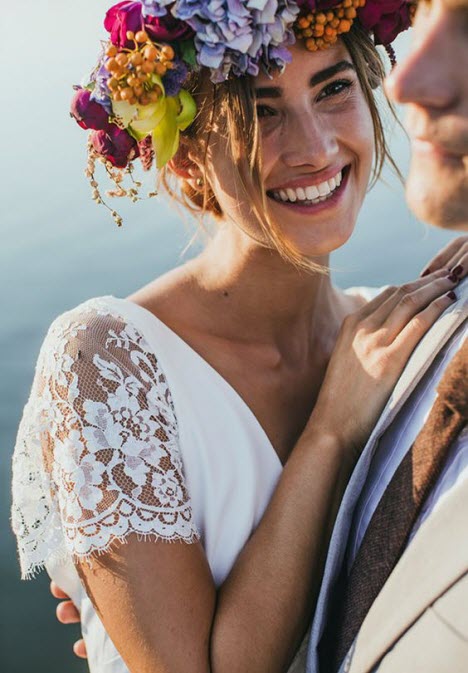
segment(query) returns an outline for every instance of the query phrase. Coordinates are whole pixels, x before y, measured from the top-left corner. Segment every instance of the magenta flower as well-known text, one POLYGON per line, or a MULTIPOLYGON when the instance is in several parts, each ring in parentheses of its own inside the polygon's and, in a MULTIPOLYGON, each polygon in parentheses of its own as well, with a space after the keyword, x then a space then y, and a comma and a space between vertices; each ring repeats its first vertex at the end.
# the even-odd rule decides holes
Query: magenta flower
POLYGON ((118 168, 126 168, 127 164, 139 155, 138 144, 134 138, 114 124, 111 124, 107 130, 101 130, 93 131, 91 135, 92 144, 96 152, 112 163, 112 165, 118 168))
POLYGON ((143 25, 142 6, 140 2, 135 2, 123 0, 110 8, 107 12, 105 17, 104 24, 105 29, 110 33, 111 42, 118 47, 133 48, 133 42, 128 40, 126 36, 127 31, 131 31, 135 33, 143 29, 143 25))
POLYGON ((111 42, 118 47, 132 48, 134 44, 126 38, 127 31, 137 32, 144 29, 153 40, 170 41, 181 39, 187 39, 193 35, 193 30, 184 22, 177 19, 170 13, 160 17, 149 16, 143 17, 143 7, 141 3, 125 0, 118 3, 109 9, 105 17, 104 26, 110 34, 111 42))
POLYGON ((86 130, 90 129, 97 130, 107 130, 111 125, 109 122, 109 113, 98 103, 94 100, 91 100, 91 93, 88 89, 78 88, 72 100, 70 111, 71 116, 76 120, 80 127, 86 130))
POLYGON ((366 5, 358 10, 358 16, 361 23, 366 30, 373 32, 376 44, 389 45, 397 36, 401 32, 409 28, 411 24, 409 8, 410 6, 407 0, 367 0, 366 5))
POLYGON ((175 18, 171 13, 167 13, 165 16, 159 17, 155 17, 149 16, 145 17, 145 28, 151 38, 156 40, 172 42, 173 41, 183 39, 187 39, 193 36, 194 32, 190 26, 185 22, 175 18))
POLYGON ((340 0, 297 0, 297 3, 302 12, 306 10, 311 12, 318 11, 327 11, 327 10, 335 7, 340 4, 340 0))

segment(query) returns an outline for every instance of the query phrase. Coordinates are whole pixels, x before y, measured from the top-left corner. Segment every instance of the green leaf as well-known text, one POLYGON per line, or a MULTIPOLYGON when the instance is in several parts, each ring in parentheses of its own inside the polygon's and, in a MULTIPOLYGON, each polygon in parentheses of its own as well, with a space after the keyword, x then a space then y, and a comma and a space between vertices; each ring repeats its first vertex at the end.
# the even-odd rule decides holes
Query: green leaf
POLYGON ((190 40, 185 40, 179 43, 180 50, 181 52, 182 58, 189 66, 193 67, 197 67, 196 52, 193 39, 188 39, 190 40))
POLYGON ((196 115, 197 110, 195 101, 189 92, 183 89, 179 93, 179 98, 181 109, 176 119, 179 129, 183 131, 192 123, 196 115))
POLYGON ((171 97, 166 99, 167 102, 166 113, 156 128, 152 131, 153 146, 155 151, 157 168, 161 168, 176 154, 179 144, 179 137, 180 133, 177 121, 178 104, 175 98, 171 97))
POLYGON ((165 88, 161 77, 157 74, 153 73, 150 78, 152 83, 158 85, 161 89, 163 94, 165 95, 165 88))

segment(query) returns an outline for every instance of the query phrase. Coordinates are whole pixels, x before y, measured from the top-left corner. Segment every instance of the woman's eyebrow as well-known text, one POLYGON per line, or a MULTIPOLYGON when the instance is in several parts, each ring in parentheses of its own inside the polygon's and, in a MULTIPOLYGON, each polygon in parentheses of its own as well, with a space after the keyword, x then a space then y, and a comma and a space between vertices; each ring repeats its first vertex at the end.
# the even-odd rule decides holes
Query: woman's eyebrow
MULTIPOLYGON (((338 73, 348 70, 355 72, 355 67, 350 61, 343 60, 335 64, 318 72, 311 77, 310 82, 310 86, 313 87, 331 78, 338 73)), ((260 87, 255 90, 257 100, 258 99, 263 98, 280 98, 282 95, 282 91, 281 87, 260 87)))
POLYGON ((355 72, 355 67, 350 61, 343 60, 317 73, 311 77, 310 82, 310 86, 313 87, 329 79, 338 73, 348 70, 351 70, 355 72))
POLYGON ((260 87, 255 90, 256 97, 257 99, 262 98, 277 98, 281 97, 282 93, 282 89, 279 87, 260 87))

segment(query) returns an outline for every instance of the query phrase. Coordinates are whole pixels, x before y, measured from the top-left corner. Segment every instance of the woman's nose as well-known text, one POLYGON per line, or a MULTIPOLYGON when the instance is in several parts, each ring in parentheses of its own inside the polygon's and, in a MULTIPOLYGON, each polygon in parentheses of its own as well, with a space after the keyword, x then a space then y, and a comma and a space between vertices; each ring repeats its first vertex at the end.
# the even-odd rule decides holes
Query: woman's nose
POLYGON ((318 171, 332 163, 339 150, 337 134, 330 123, 327 124, 312 114, 299 115, 289 124, 282 154, 283 162, 290 167, 309 166, 318 171))

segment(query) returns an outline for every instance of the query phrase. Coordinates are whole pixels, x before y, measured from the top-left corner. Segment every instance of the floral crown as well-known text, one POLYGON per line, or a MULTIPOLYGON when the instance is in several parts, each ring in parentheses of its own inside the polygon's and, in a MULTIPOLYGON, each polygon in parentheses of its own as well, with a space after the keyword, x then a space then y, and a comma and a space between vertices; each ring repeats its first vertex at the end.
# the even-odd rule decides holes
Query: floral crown
MULTIPOLYGON (((109 207, 101 197, 95 177, 96 160, 102 162, 115 185, 109 196, 127 196, 136 202, 141 183, 133 178, 133 161, 139 157, 145 170, 150 170, 154 160, 159 170, 176 154, 180 133, 189 127, 196 115, 196 103, 184 86, 189 74, 203 67, 209 68, 213 83, 220 83, 230 78, 258 74, 260 67, 268 73, 276 69, 282 71, 291 58, 288 47, 300 38, 310 52, 324 49, 335 43, 340 35, 349 32, 355 20, 373 36, 375 43, 384 45, 392 54, 390 45, 399 33, 410 26, 414 0, 261 0, 145 0, 138 2, 124 0, 111 7, 106 14, 104 26, 111 36, 104 44, 96 66, 82 87, 77 87, 71 106, 71 114, 82 128, 89 130, 87 175, 91 182, 94 200, 109 207), (123 186, 125 172, 131 177, 130 189, 123 186)), ((109 208, 118 225, 123 222, 117 212, 109 208)))

